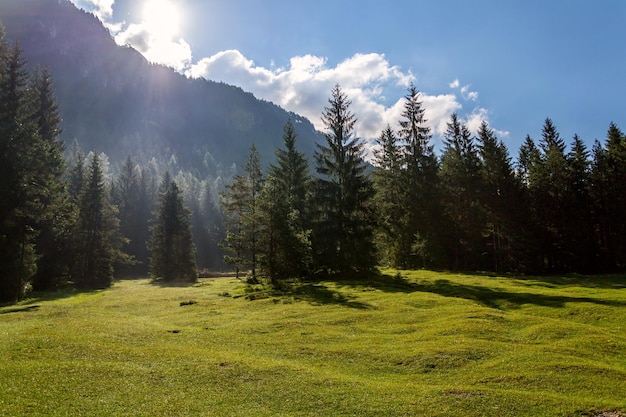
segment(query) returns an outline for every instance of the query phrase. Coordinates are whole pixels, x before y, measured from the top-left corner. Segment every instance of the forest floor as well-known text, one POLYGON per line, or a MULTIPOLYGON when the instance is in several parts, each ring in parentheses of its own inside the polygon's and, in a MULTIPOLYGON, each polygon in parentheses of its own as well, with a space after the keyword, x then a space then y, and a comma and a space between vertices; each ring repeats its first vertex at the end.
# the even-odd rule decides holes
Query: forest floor
POLYGON ((288 292, 276 292, 260 286, 250 288, 234 278, 205 278, 193 285, 157 286, 146 279, 117 281, 111 289, 84 293, 70 292, 40 295, 19 304, 0 307, 0 416, 405 416, 626 416, 626 276, 509 277, 475 274, 384 270, 380 277, 358 281, 294 283, 288 292))

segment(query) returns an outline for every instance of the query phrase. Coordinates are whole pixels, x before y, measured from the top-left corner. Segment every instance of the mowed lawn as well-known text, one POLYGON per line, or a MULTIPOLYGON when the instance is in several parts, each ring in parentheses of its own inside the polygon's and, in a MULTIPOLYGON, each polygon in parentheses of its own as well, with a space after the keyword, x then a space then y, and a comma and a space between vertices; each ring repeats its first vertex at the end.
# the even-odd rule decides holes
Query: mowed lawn
POLYGON ((259 288, 251 291, 234 278, 203 279, 193 286, 157 286, 146 280, 118 281, 111 290, 43 296, 18 305, 0 307, 0 416, 476 416, 626 416, 626 276, 580 277, 501 277, 430 272, 385 270, 380 278, 352 282, 299 284, 288 294, 279 294, 259 288))

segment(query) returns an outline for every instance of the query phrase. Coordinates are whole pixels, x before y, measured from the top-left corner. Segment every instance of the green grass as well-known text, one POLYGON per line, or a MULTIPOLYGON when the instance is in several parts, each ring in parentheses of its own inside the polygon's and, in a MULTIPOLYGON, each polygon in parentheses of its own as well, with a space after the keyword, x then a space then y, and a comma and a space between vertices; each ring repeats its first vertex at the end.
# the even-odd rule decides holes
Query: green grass
POLYGON ((262 289, 250 292, 234 278, 204 279, 194 286, 159 287, 146 280, 118 281, 112 289, 97 292, 58 294, 0 308, 0 416, 400 416, 591 416, 610 411, 626 415, 626 276, 529 278, 447 274, 425 271, 384 271, 383 277, 360 282, 301 284, 286 296, 262 289))

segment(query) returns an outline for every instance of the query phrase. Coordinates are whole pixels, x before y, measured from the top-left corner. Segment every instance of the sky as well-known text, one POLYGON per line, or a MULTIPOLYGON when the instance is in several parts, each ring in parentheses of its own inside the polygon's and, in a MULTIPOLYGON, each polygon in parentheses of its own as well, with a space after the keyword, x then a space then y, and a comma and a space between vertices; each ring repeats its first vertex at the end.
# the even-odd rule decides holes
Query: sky
POLYGON ((408 85, 412 83, 422 92, 423 106, 438 149, 451 114, 455 111, 474 133, 482 120, 486 120, 514 157, 527 134, 539 141, 544 121, 549 116, 568 145, 576 133, 591 147, 595 139, 604 142, 611 121, 626 132, 626 0, 314 0, 71 0, 76 6, 98 15, 119 45, 129 45, 140 51, 148 60, 169 66, 188 77, 201 77, 238 86, 260 98, 307 117, 322 131, 321 116, 333 86, 338 83, 352 102, 351 109, 358 119, 356 134, 364 139, 376 138, 387 124, 397 129, 408 85))

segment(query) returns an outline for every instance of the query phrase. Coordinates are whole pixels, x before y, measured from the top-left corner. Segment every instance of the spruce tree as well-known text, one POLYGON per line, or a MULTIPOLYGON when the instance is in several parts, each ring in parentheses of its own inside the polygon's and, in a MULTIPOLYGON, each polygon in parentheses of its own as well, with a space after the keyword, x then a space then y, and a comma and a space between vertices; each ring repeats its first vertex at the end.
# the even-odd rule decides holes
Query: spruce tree
POLYGON ((371 271, 376 262, 374 242, 372 205, 373 187, 371 181, 366 172, 367 166, 364 161, 364 144, 354 133, 356 117, 350 110, 351 103, 338 84, 332 90, 328 105, 321 116, 327 131, 324 135, 326 142, 322 144, 318 143, 315 155, 317 174, 315 204, 316 211, 313 233, 313 242, 316 267, 320 273, 334 275, 348 275, 371 271))
POLYGON ((81 289, 98 289, 110 287, 114 277, 114 265, 125 257, 121 249, 125 241, 119 232, 119 221, 116 215, 116 208, 111 204, 108 191, 105 184, 99 158, 96 153, 92 153, 88 167, 84 185, 79 198, 79 212, 78 229, 76 233, 76 261, 73 277, 75 284, 81 289))
POLYGON ((269 173, 264 186, 260 203, 261 217, 263 226, 260 237, 261 249, 260 265, 272 284, 277 286, 281 279, 292 277, 304 277, 309 271, 311 260, 310 227, 308 203, 309 199, 310 179, 307 160, 304 154, 298 151, 296 147, 296 132, 290 119, 284 127, 283 134, 284 149, 276 148, 276 163, 269 166, 269 173))
POLYGON ((9 301, 22 298, 25 289, 33 285, 39 289, 53 288, 56 280, 63 272, 62 242, 67 234, 68 207, 63 200, 64 191, 61 175, 63 171, 62 145, 57 139, 59 118, 49 76, 46 71, 39 71, 31 76, 28 72, 18 44, 8 47, 1 38, 0 32, 0 175, 2 179, 0 186, 0 249, 0 299, 9 301))
POLYGON ((144 195, 145 191, 140 188, 141 184, 139 174, 139 170, 132 159, 128 154, 121 167, 119 173, 114 183, 114 188, 112 191, 113 202, 118 208, 118 216, 120 220, 120 232, 127 240, 123 248, 123 251, 136 259, 131 268, 128 272, 141 272, 140 261, 145 261, 146 231, 149 227, 148 218, 144 210, 142 213, 142 204, 141 199, 144 195))
POLYGON ((182 196, 178 187, 174 181, 170 181, 165 190, 161 194, 154 218, 154 223, 151 229, 152 233, 148 245, 151 254, 150 259, 150 273, 154 280, 168 282, 195 282, 198 276, 195 258, 195 248, 193 242, 190 220, 190 211, 184 207, 182 196))
POLYGON ((235 265, 237 276, 242 268, 250 267, 251 271, 249 282, 254 283, 258 282, 257 274, 258 258, 260 249, 259 240, 261 229, 261 212, 259 208, 260 200, 264 182, 261 166, 260 155, 253 143, 244 168, 244 175, 236 175, 232 183, 226 186, 226 190, 222 195, 222 204, 226 218, 225 224, 227 229, 224 249, 232 255, 225 255, 225 263, 235 265))
POLYGON ((567 192, 565 196, 564 213, 565 218, 564 228, 566 252, 569 256, 568 263, 571 270, 578 272, 591 272, 596 259, 597 247, 594 243, 593 233, 595 229, 593 225, 594 207, 590 192, 591 176, 590 155, 585 144, 578 135, 575 134, 567 157, 567 192))
POLYGON ((373 173, 373 180, 376 193, 374 198, 378 222, 378 251, 384 262, 390 266, 404 268, 408 267, 407 256, 410 252, 411 240, 404 248, 401 244, 408 241, 402 239, 406 223, 406 211, 403 205, 403 181, 404 177, 403 164, 403 150, 394 131, 387 125, 377 140, 378 148, 374 150, 374 161, 375 169, 373 173))
POLYGON ((33 290, 51 290, 63 284, 67 278, 70 261, 68 255, 71 244, 71 236, 74 219, 74 211, 67 194, 64 179, 65 165, 63 157, 64 145, 59 139, 61 119, 54 94, 51 76, 48 69, 35 71, 31 91, 32 118, 38 135, 38 151, 30 169, 37 169, 36 190, 40 191, 32 201, 39 205, 40 215, 35 223, 38 233, 35 241, 38 254, 37 271, 33 279, 33 290))
POLYGON ((482 188, 481 173, 481 164, 473 138, 467 126, 460 121, 457 115, 453 114, 444 135, 445 148, 442 157, 440 176, 442 184, 442 202, 446 219, 449 225, 443 232, 450 252, 451 260, 451 267, 455 269, 473 269, 478 266, 480 257, 483 252, 483 245, 482 234, 486 223, 484 210, 480 203, 480 192, 482 188))
POLYGON ((484 231, 486 254, 489 259, 484 266, 497 272, 515 270, 519 268, 518 260, 520 255, 522 234, 520 207, 522 203, 520 186, 515 174, 512 162, 505 144, 499 140, 492 129, 483 120, 477 133, 477 148, 481 163, 481 178, 482 186, 479 199, 485 214, 486 226, 484 231))
POLYGON ((430 128, 426 124, 425 112, 421 98, 421 94, 412 83, 405 97, 405 102, 398 135, 404 146, 404 158, 403 163, 405 175, 403 181, 403 202, 402 206, 405 210, 402 217, 404 224, 398 236, 401 260, 399 265, 410 267, 424 267, 428 264, 440 266, 445 263, 445 251, 441 241, 442 222, 439 193, 438 162, 431 143, 432 136, 430 128))

